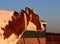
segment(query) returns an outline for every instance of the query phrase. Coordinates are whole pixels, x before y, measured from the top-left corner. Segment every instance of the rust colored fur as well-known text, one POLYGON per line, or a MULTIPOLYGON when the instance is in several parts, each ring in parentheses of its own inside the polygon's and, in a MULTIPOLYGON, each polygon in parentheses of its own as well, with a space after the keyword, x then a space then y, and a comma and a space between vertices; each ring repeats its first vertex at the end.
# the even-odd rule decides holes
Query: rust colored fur
POLYGON ((4 31, 4 35, 3 33, 4 37, 4 38, 8 38, 11 34, 15 33, 16 36, 18 36, 25 30, 25 26, 24 13, 25 13, 27 17, 27 26, 30 19, 30 14, 32 14, 32 18, 31 22, 32 22, 37 26, 37 30, 40 30, 41 29, 41 25, 39 20, 39 16, 37 15, 31 10, 27 7, 26 6, 25 10, 26 11, 22 10, 21 11, 18 15, 18 12, 14 12, 14 15, 12 17, 12 21, 7 22, 10 23, 4 27, 6 28, 2 28, 4 31), (26 9, 28 9, 28 14, 26 10, 26 9))

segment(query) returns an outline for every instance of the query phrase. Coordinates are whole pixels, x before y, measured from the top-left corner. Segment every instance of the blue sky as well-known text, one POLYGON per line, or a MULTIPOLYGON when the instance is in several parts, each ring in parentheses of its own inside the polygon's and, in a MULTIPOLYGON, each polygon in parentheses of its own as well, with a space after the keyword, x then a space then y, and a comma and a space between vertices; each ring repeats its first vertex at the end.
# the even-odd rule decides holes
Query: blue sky
POLYGON ((20 10, 25 8, 27 6, 32 9, 33 8, 35 8, 37 12, 40 17, 40 19, 44 20, 48 22, 47 27, 47 31, 49 32, 53 32, 57 33, 55 32, 59 33, 60 31, 60 0, 0 0, 0 11, 1 9, 6 10, 11 10, 20 11, 20 10))

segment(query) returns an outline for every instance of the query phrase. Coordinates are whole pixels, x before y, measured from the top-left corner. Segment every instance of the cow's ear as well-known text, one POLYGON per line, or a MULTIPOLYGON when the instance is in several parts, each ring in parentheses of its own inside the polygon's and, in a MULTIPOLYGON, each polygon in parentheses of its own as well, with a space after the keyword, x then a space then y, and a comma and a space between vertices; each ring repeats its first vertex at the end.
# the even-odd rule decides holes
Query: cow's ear
POLYGON ((30 8, 26 7, 25 10, 26 13, 29 14, 30 14, 31 10, 30 12, 30 8))
POLYGON ((37 14, 36 10, 34 9, 31 10, 36 14, 37 14))

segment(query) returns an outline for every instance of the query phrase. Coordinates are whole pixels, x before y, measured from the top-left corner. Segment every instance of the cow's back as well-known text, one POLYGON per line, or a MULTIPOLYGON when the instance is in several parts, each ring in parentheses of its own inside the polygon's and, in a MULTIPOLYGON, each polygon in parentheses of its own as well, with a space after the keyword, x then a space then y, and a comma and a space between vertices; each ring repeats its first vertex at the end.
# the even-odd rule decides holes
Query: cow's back
POLYGON ((11 21, 12 21, 12 17, 15 11, 9 10, 0 10, 0 42, 1 40, 0 44, 5 44, 6 43, 7 44, 6 40, 4 40, 4 36, 3 35, 4 31, 1 29, 4 28, 7 24, 8 26, 8 22, 11 21))
POLYGON ((6 25, 7 23, 8 25, 8 21, 13 19, 10 18, 13 16, 14 11, 2 10, 0 10, 0 25, 1 23, 0 28, 2 25, 2 27, 6 25))
MULTIPOLYGON (((12 20, 11 16, 12 18, 14 11, 4 10, 0 10, 0 31, 2 27, 3 28, 7 25, 9 20, 11 21, 12 20)), ((0 34, 2 32, 1 30, 0 34)))

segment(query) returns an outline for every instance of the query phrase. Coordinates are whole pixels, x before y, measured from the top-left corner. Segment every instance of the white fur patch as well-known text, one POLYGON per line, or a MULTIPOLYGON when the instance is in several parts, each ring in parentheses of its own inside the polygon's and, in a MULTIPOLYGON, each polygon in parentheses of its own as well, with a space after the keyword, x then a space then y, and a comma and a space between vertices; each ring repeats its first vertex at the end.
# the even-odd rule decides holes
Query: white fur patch
POLYGON ((20 38, 21 36, 21 34, 17 40, 17 36, 16 38, 15 34, 12 34, 10 37, 5 39, 1 38, 0 39, 0 44, 16 44, 20 38))
MULTIPOLYGON (((27 27, 27 30, 33 31, 37 31, 36 26, 34 23, 30 22, 29 23, 27 27)), ((45 28, 41 22, 41 27, 43 29, 38 31, 44 31, 45 29, 45 28)))
POLYGON ((35 25, 31 22, 30 21, 27 27, 27 30, 34 31, 36 31, 36 25, 35 25))
POLYGON ((11 18, 13 15, 14 11, 10 11, 4 10, 0 10, 0 25, 1 23, 0 27, 3 26, 1 27, 5 27, 6 23, 7 25, 9 20, 11 21, 12 19, 11 18))
POLYGON ((9 20, 12 21, 12 18, 14 11, 2 10, 0 10, 0 40, 0 44, 13 44, 17 43, 15 42, 12 43, 13 39, 14 40, 16 41, 17 39, 15 35, 13 33, 8 39, 4 39, 3 33, 5 32, 1 29, 2 27, 3 29, 6 25, 6 23, 7 25, 9 20), (10 42, 10 40, 11 40, 11 41, 10 42))
POLYGON ((6 25, 7 24, 8 24, 9 19, 11 22, 12 18, 11 18, 13 15, 14 11, 2 10, 0 10, 0 32, 1 30, 0 34, 2 32, 1 29, 2 27, 3 29, 6 25))
POLYGON ((15 34, 13 33, 9 38, 5 39, 6 43, 9 44, 16 44, 20 38, 21 36, 20 34, 18 38, 18 40, 15 34))

